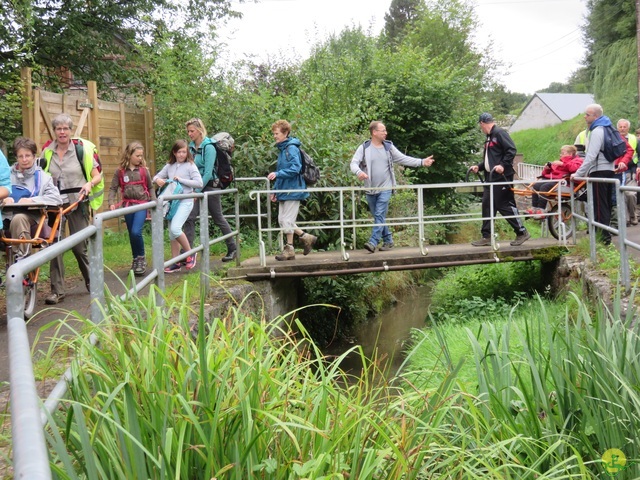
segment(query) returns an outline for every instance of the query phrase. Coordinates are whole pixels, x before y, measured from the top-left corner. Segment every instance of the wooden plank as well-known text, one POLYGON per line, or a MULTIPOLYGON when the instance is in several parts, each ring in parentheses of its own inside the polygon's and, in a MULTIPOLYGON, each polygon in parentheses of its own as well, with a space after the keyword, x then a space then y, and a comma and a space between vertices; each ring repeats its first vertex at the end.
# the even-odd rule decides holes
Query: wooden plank
POLYGON ((84 108, 81 115, 76 127, 75 134, 74 132, 74 137, 78 137, 81 136, 80 134, 84 128, 87 120, 89 116, 90 108, 84 108))
POLYGON ((55 138, 55 132, 47 111, 46 110, 44 105, 40 102, 39 101, 40 113, 42 114, 42 118, 45 125, 49 134, 52 139, 55 138))
MULTIPOLYGON (((121 145, 124 146, 128 144, 127 131, 127 126, 125 120, 125 107, 124 103, 119 103, 120 111, 120 127, 121 129, 120 133, 120 137, 122 142, 121 145)), ((124 148, 121 149, 124 150, 124 148)))

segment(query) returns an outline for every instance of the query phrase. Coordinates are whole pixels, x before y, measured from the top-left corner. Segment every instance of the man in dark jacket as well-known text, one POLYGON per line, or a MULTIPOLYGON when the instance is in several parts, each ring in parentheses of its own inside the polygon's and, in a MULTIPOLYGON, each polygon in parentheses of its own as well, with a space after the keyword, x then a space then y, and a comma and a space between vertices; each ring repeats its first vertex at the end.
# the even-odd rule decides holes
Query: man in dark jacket
MULTIPOLYGON (((513 161, 517 152, 514 142, 505 130, 497 126, 491 114, 484 113, 479 116, 480 127, 486 135, 484 150, 483 161, 469 169, 473 172, 484 171, 485 183, 500 182, 512 182, 514 177, 513 161)), ((481 230, 482 238, 472 242, 472 246, 486 246, 491 245, 491 221, 488 217, 494 217, 498 211, 504 217, 516 233, 516 238, 511 243, 512 247, 522 245, 530 236, 519 216, 513 192, 509 185, 493 185, 484 187, 482 202, 482 215, 484 219, 481 230), (491 205, 491 192, 493 192, 493 205, 491 205)))

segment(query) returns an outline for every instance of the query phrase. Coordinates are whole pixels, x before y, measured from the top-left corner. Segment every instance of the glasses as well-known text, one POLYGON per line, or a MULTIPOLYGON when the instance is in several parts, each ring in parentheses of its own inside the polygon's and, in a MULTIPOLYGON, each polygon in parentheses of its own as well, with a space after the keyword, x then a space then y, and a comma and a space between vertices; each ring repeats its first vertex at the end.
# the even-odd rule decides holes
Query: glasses
POLYGON ((57 132, 61 132, 68 131, 72 130, 68 127, 56 127, 55 130, 57 132))
POLYGON ((591 117, 596 115, 592 113, 591 113, 585 113, 584 116, 587 117, 591 117))
POLYGON ((385 129, 376 129, 376 131, 381 132, 385 132, 386 134, 387 130, 385 129))

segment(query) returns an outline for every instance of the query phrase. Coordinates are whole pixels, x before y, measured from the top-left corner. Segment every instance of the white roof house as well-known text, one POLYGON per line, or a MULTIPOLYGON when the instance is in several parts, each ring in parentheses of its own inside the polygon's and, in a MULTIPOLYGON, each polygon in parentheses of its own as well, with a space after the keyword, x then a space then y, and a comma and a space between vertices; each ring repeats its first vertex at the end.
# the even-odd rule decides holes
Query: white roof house
POLYGON ((537 129, 558 124, 571 119, 584 112, 586 106, 595 103, 594 95, 590 94, 548 93, 535 93, 534 95, 509 129, 510 132, 514 132, 527 129, 537 129))

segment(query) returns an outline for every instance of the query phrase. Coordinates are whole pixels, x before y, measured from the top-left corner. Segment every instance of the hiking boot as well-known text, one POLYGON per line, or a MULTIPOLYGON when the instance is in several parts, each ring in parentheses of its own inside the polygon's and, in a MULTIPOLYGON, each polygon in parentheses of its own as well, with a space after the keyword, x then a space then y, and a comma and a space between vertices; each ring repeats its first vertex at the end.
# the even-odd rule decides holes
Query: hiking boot
POLYGON ((483 238, 476 240, 472 242, 471 243, 472 246, 489 246, 491 245, 491 241, 490 238, 484 238, 483 236, 483 238))
POLYGON ((317 237, 308 233, 304 233, 303 235, 299 237, 299 241, 303 246, 303 255, 307 255, 312 251, 313 247, 317 240, 317 237))
POLYGON ((516 236, 516 238, 512 241, 510 243, 511 246, 517 246, 521 245, 530 238, 530 235, 528 231, 525 231, 525 232, 521 234, 516 236))
POLYGON ((185 263, 185 267, 188 271, 189 270, 193 269, 196 265, 196 260, 197 254, 193 254, 193 255, 187 257, 185 263))
POLYGON ((227 247, 228 248, 226 256, 222 257, 221 261, 225 263, 233 260, 236 259, 237 255, 237 250, 235 245, 227 247))
POLYGON ((394 246, 393 242, 384 242, 382 246, 378 249, 381 251, 388 251, 392 250, 394 246))
POLYGON ((164 268, 164 273, 175 273, 180 271, 181 270, 181 266, 177 264, 174 264, 164 268))
POLYGON ((371 253, 375 253, 376 247, 376 245, 375 245, 370 242, 366 242, 364 245, 364 248, 371 253))
POLYGON ((62 294, 52 293, 46 297, 45 300, 45 304, 50 305, 55 305, 63 301, 65 297, 65 294, 62 294))
POLYGON ((146 272, 147 268, 147 264, 145 256, 141 256, 134 259, 134 263, 133 270, 135 276, 143 276, 146 272))
POLYGON ((286 244, 281 254, 275 255, 275 259, 279 261, 294 260, 295 258, 295 253, 294 249, 292 245, 286 244))

